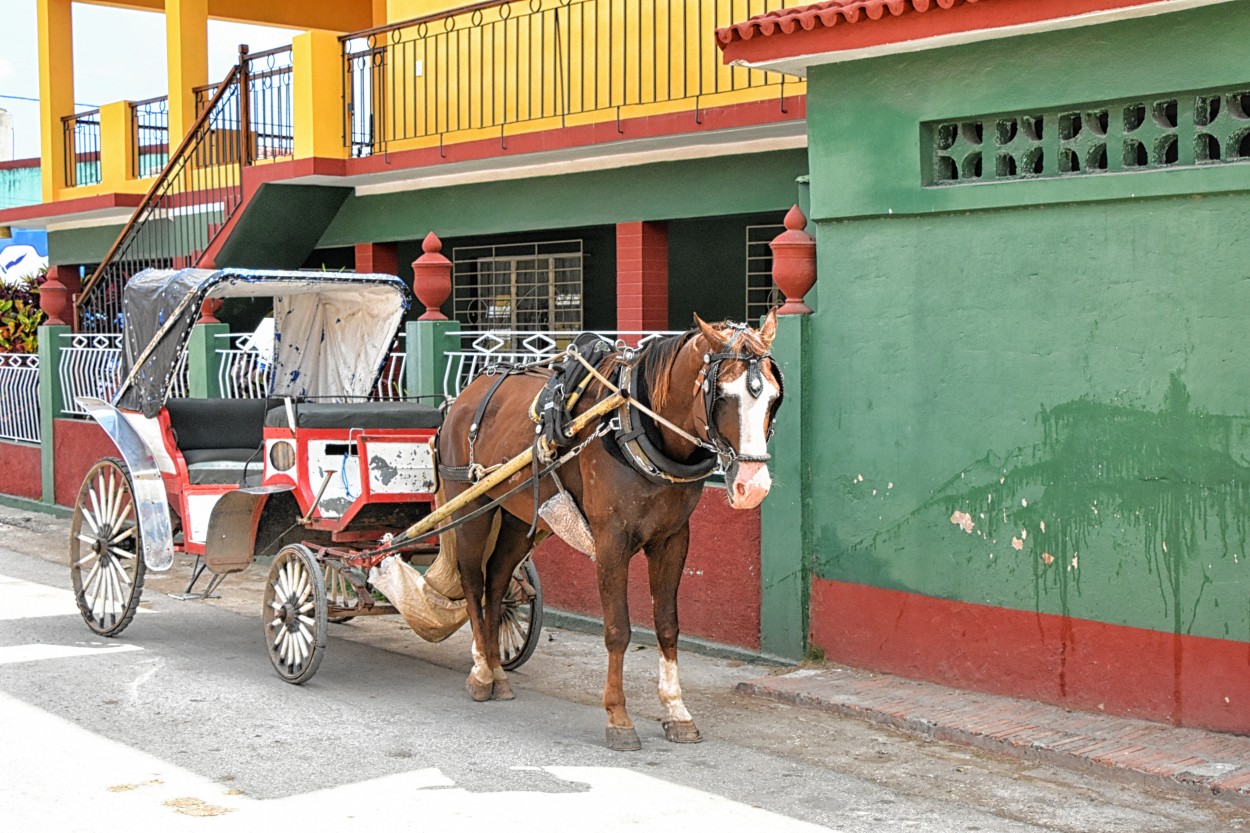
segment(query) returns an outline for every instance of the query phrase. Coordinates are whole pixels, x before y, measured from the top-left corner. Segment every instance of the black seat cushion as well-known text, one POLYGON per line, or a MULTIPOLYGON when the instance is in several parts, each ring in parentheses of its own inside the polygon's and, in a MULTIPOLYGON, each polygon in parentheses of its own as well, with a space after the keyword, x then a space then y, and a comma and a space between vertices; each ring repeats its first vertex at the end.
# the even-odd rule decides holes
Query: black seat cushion
POLYGON ((201 463, 212 462, 234 463, 261 462, 260 446, 253 448, 199 449, 189 449, 182 452, 184 460, 189 466, 201 463))
MULTIPOLYGON (((247 449, 251 452, 260 447, 263 441, 263 426, 267 401, 263 399, 213 399, 171 398, 165 403, 179 450, 186 456, 189 451, 208 449, 218 450, 247 449)), ((211 459, 231 459, 216 456, 211 459)))
MULTIPOLYGON (((383 429, 434 429, 441 426, 443 414, 437 407, 416 402, 305 403, 292 403, 296 416, 296 425, 300 428, 383 429)), ((270 409, 265 416, 265 425, 271 427, 288 427, 288 421, 285 406, 280 405, 270 409)))

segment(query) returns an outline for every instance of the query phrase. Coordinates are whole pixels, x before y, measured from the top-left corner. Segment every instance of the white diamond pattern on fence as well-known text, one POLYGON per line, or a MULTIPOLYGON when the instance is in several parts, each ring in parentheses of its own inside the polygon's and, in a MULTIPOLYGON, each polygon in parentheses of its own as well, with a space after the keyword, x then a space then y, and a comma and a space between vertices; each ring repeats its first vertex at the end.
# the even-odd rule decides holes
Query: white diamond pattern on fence
MULTIPOLYGON (((444 394, 455 398, 479 374, 488 366, 500 364, 527 364, 550 358, 562 351, 579 333, 560 332, 500 331, 461 331, 448 333, 449 337, 460 338, 461 350, 446 352, 447 363, 444 374, 444 394)), ((621 346, 628 344, 638 346, 649 340, 675 334, 679 331, 592 331, 598 335, 621 346)))
POLYGON ((0 353, 0 439, 39 443, 40 439, 39 384, 39 361, 37 355, 0 353))
MULTIPOLYGON (((69 345, 61 348, 58 375, 63 397, 63 414, 87 417, 87 412, 78 405, 77 397, 88 396, 111 401, 121 382, 121 334, 73 334, 64 336, 69 345)), ((185 351, 180 357, 170 389, 169 396, 182 397, 188 394, 188 381, 185 351)))

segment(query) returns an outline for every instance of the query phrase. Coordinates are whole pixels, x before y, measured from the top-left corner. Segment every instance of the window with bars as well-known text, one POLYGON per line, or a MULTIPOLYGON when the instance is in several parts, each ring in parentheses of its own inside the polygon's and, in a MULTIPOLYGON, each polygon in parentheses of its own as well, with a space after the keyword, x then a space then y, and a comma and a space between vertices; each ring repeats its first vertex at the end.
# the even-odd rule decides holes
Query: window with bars
POLYGON ((453 251, 453 306, 456 319, 475 329, 521 331, 576 332, 583 328, 583 247, 581 239, 492 246, 457 247, 453 251))
POLYGON ((754 326, 772 308, 783 304, 784 298, 772 281, 772 251, 768 244, 786 229, 783 224, 747 225, 745 234, 746 250, 746 321, 754 326))

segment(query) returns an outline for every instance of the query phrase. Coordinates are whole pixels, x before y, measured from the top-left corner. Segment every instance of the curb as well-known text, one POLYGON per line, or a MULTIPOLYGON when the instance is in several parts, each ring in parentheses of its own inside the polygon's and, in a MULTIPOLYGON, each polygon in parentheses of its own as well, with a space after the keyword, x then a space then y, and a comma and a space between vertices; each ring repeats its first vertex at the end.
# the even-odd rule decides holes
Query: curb
POLYGON ((844 670, 806 671, 742 682, 735 687, 739 693, 871 722, 917 735, 1137 784, 1206 795, 1250 808, 1250 738, 1108 715, 1077 712, 1030 701, 951 689, 933 684, 844 670))

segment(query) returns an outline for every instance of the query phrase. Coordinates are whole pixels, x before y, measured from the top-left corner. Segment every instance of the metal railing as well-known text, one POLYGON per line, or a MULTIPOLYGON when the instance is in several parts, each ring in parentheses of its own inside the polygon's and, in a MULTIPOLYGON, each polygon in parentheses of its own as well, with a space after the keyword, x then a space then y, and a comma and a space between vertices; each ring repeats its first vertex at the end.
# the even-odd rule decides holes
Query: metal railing
MULTIPOLYGON (((232 138, 235 133, 242 133, 246 146, 246 164, 259 160, 287 157, 294 154, 292 47, 287 46, 248 55, 246 61, 248 85, 247 131, 240 131, 244 113, 236 112, 220 126, 219 136, 224 140, 219 145, 206 147, 203 152, 207 158, 234 161, 234 156, 243 148, 232 138)), ((221 85, 215 83, 194 88, 197 112, 201 112, 221 85)))
MULTIPOLYGON (((253 335, 249 333, 232 333, 217 336, 223 343, 216 348, 219 356, 218 381, 222 398, 262 398, 271 394, 273 377, 271 356, 247 345, 253 335)), ((402 400, 406 394, 405 378, 407 355, 404 347, 405 335, 401 331, 387 357, 381 374, 370 396, 371 401, 402 400)))
MULTIPOLYGON (((707 97, 757 87, 777 87, 783 113, 787 82, 784 75, 724 65, 711 34, 716 27, 785 7, 785 0, 540 0, 518 2, 482 2, 451 11, 340 37, 344 59, 344 134, 354 157, 380 152, 388 142, 434 136, 470 129, 498 128, 502 140, 505 126, 537 120, 615 111, 618 127, 626 107, 687 101, 698 123, 702 107, 719 103, 707 97)), ((790 95, 800 94, 806 87, 790 80, 790 95)))
POLYGON ((39 397, 39 359, 37 355, 0 353, 0 439, 37 443, 41 439, 39 397))
MULTIPOLYGON (((61 348, 57 375, 63 399, 62 412, 67 415, 87 416, 87 412, 78 405, 77 398, 83 395, 111 401, 121 383, 121 334, 68 334, 61 337, 68 343, 61 348)), ((180 357, 170 389, 169 396, 182 397, 187 395, 189 387, 185 352, 180 357)))
POLYGON ((96 109, 63 117, 64 173, 66 187, 77 187, 102 183, 101 148, 101 132, 100 111, 96 109))
POLYGON ((100 334, 96 335, 76 334, 62 336, 69 344, 62 347, 57 371, 59 384, 63 399, 62 411, 67 414, 85 416, 87 412, 78 406, 77 397, 87 396, 110 400, 120 384, 121 348, 121 334, 100 334))
POLYGON ((131 168, 136 178, 148 178, 156 175, 167 165, 169 150, 169 117, 168 96, 163 96, 129 103, 132 126, 131 168))
MULTIPOLYGON (((545 332, 504 330, 492 331, 452 331, 446 336, 460 339, 461 350, 447 351, 442 393, 455 398, 479 374, 488 366, 498 364, 525 364, 549 358, 563 350, 580 332, 545 332)), ((621 345, 639 346, 649 340, 675 334, 680 331, 592 331, 606 339, 621 345)))
POLYGON ((77 329, 81 332, 116 332, 120 330, 122 288, 130 276, 145 268, 183 268, 195 265, 242 202, 241 165, 243 138, 237 128, 240 110, 246 113, 246 80, 240 81, 240 67, 246 65, 246 52, 238 65, 231 71, 163 170, 103 261, 84 286, 76 302, 77 329), (230 142, 234 142, 234 151, 217 153, 230 142))

